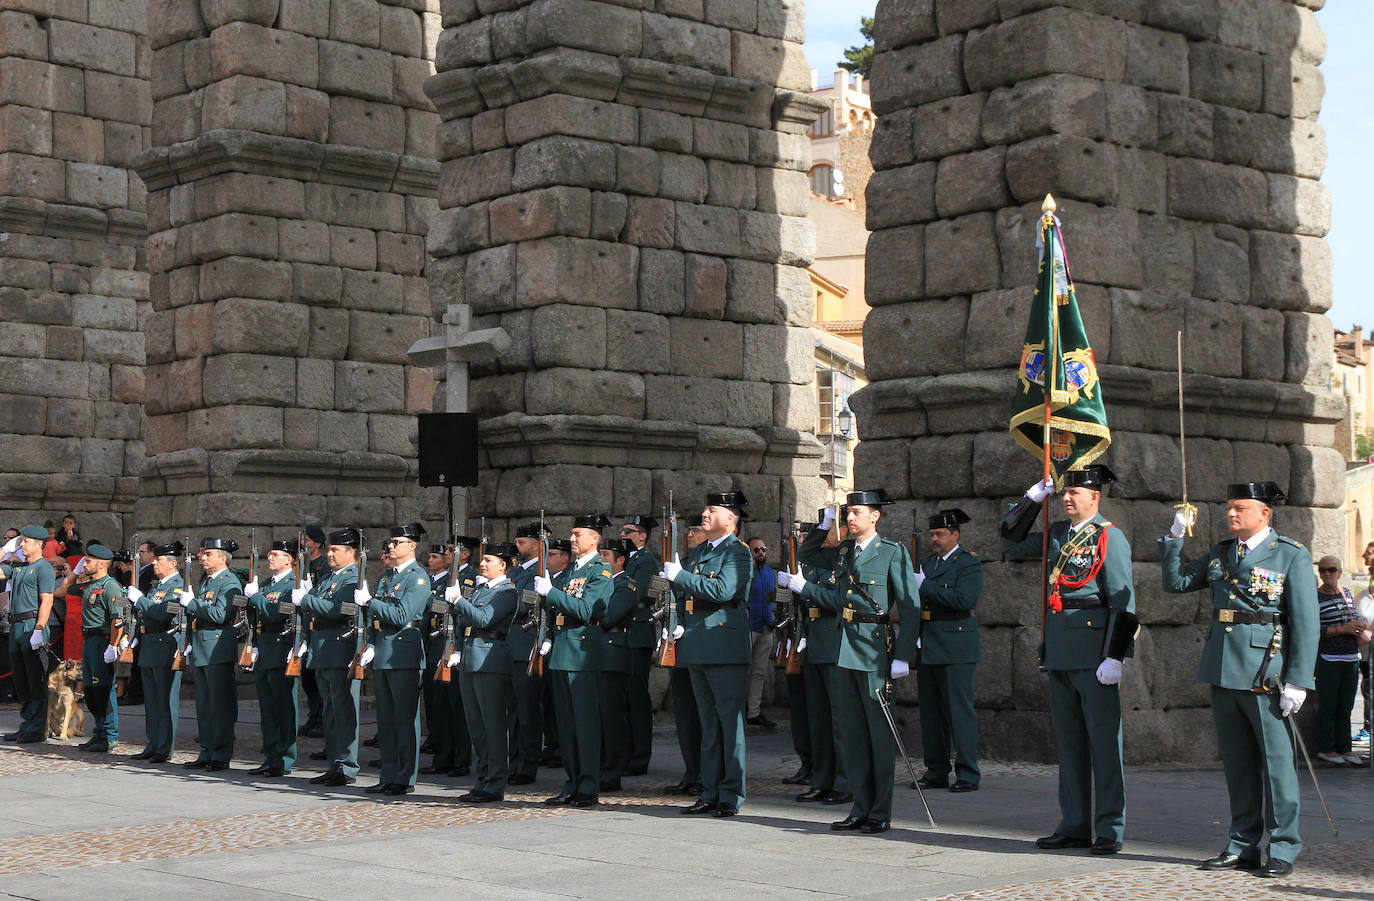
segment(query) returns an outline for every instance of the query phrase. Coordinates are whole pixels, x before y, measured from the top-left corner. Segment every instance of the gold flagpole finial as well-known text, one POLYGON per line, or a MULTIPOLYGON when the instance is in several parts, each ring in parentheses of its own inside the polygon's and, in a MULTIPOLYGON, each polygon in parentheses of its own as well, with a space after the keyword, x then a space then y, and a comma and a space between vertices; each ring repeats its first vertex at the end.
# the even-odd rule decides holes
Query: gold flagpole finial
POLYGON ((1051 194, 1047 193, 1042 204, 1042 212, 1047 213, 1052 213, 1056 211, 1057 205, 1051 194))

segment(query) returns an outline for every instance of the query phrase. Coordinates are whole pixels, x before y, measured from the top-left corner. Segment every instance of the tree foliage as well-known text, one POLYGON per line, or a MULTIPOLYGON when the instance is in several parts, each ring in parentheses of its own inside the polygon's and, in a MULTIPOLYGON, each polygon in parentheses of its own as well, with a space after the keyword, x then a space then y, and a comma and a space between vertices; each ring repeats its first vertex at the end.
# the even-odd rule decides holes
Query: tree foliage
POLYGON ((865 80, 870 79, 874 52, 874 19, 870 17, 861 17, 860 24, 860 32, 866 43, 859 46, 852 46, 843 51, 844 59, 837 61, 836 65, 857 74, 862 75, 865 80))

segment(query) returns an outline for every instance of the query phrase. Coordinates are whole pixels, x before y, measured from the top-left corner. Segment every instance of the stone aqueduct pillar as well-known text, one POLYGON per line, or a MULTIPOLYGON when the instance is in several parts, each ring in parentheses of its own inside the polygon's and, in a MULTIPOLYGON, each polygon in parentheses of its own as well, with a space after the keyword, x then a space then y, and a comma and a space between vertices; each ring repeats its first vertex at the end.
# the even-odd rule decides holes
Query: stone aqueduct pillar
POLYGON ((1174 341, 1183 332, 1190 499, 1202 505, 1201 525, 1189 553, 1224 535, 1223 503, 1227 482, 1275 478, 1291 497, 1276 519, 1280 529, 1318 548, 1339 547, 1342 464, 1332 445, 1332 423, 1340 416, 1328 389, 1332 329, 1323 313, 1330 304, 1329 196, 1318 180, 1326 157, 1319 122, 1325 42, 1311 9, 1321 2, 1144 0, 953 2, 879 0, 872 99, 880 121, 873 141, 868 213, 866 363, 872 385, 853 399, 861 437, 856 468, 861 483, 885 485, 905 500, 894 512, 900 529, 945 504, 959 504, 975 517, 964 542, 986 558, 987 585, 980 608, 984 655, 977 692, 986 751, 1012 760, 1052 754, 1045 688, 1034 659, 1039 633, 1038 565, 1001 562, 994 528, 1002 506, 1036 479, 1040 467, 1006 433, 1034 279, 1036 219, 1046 191, 1057 197, 1080 305, 1099 363, 1114 443, 1105 460, 1122 479, 1103 508, 1133 541, 1138 602, 1145 627, 1123 686, 1128 760, 1212 758, 1205 687, 1191 681, 1210 604, 1204 595, 1166 596, 1160 592, 1156 544, 1181 493, 1174 341))

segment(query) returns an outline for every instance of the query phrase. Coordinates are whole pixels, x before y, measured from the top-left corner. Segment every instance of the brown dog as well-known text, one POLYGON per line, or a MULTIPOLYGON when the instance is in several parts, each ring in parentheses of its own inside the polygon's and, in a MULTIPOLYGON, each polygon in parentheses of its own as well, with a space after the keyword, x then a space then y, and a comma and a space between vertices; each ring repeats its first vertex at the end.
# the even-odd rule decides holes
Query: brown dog
POLYGON ((73 658, 61 663, 48 677, 48 736, 61 739, 76 737, 83 735, 85 715, 78 703, 75 691, 81 672, 81 663, 73 658))

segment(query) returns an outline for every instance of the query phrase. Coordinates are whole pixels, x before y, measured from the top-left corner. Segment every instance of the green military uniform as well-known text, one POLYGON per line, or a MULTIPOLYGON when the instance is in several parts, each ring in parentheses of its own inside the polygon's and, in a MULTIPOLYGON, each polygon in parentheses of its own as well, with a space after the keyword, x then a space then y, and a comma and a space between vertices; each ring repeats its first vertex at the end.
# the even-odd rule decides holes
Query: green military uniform
MULTIPOLYGON (((669 671, 669 688, 675 724, 675 731, 684 764, 683 774, 678 785, 669 788, 670 793, 687 794, 701 789, 702 722, 692 687, 690 671, 681 657, 677 655, 675 664, 669 671)), ((685 622, 685 593, 674 585, 671 589, 678 624, 685 622)), ((691 566, 702 545, 697 545, 688 552, 684 567, 691 566)), ((667 618, 661 624, 666 630, 667 618)))
POLYGON ((810 753, 810 791, 823 793, 816 800, 823 800, 827 794, 852 794, 852 787, 839 751, 840 737, 834 726, 837 698, 832 694, 837 678, 835 671, 842 641, 839 615, 832 609, 819 603, 817 599, 822 595, 834 593, 836 583, 835 571, 802 563, 799 568, 807 584, 803 594, 802 635, 806 642, 802 657, 802 676, 810 753))
MULTIPOLYGON (((873 535, 861 549, 851 537, 835 548, 822 548, 828 530, 818 528, 807 535, 799 549, 798 560, 834 572, 836 580, 834 589, 814 593, 814 600, 823 608, 836 612, 835 625, 839 632, 839 650, 831 678, 832 713, 840 758, 854 797, 848 823, 850 827, 886 831, 891 818, 896 751, 894 738, 875 693, 885 690, 892 659, 910 661, 915 654, 919 605, 910 556, 905 545, 873 535), (898 610, 902 626, 892 626, 891 611, 898 610)), ((887 502, 878 492, 854 492, 849 497, 849 504, 875 506, 887 502)))
MULTIPOLYGON (((702 729, 701 754, 701 782, 703 790, 698 803, 731 813, 741 806, 746 796, 744 725, 751 640, 748 612, 748 594, 753 575, 753 560, 748 547, 736 534, 701 543, 673 583, 684 595, 683 635, 676 646, 677 662, 687 667, 702 729)), ((708 501, 708 505, 739 507, 747 503, 740 494, 738 504, 708 501)))
MULTIPOLYGON (((649 678, 653 652, 658 640, 652 618, 652 605, 647 594, 651 578, 661 570, 662 565, 647 544, 630 555, 624 568, 630 580, 636 587, 636 605, 628 631, 629 672, 627 682, 629 753, 626 769, 627 774, 640 774, 646 772, 651 758, 652 746, 653 708, 649 690, 649 678)), ((647 517, 633 517, 650 532, 654 521, 647 517)))
POLYGON ((512 657, 507 639, 517 604, 516 590, 509 580, 503 577, 497 583, 483 583, 468 600, 460 597, 453 603, 462 643, 459 683, 463 696, 463 708, 474 751, 475 779, 473 790, 492 796, 468 800, 495 800, 503 797, 510 773, 509 732, 508 710, 511 702, 510 670, 524 667, 526 662, 512 657))
MULTIPOLYGON (((135 611, 138 622, 139 664, 143 676, 146 740, 141 756, 163 762, 173 754, 178 721, 181 671, 171 669, 181 640, 184 613, 177 600, 178 592, 185 586, 181 574, 175 572, 151 586, 148 592, 135 603, 135 611)), ((167 550, 172 557, 180 556, 181 551, 178 545, 175 550, 165 547, 155 549, 159 552, 167 550)))
POLYGON ((232 757, 238 703, 235 667, 238 656, 238 642, 234 624, 246 602, 239 578, 227 567, 212 576, 207 575, 200 580, 194 597, 186 607, 191 629, 191 654, 189 660, 195 684, 195 700, 200 754, 187 766, 226 769, 232 757))
POLYGON ((546 597, 551 625, 549 633, 552 644, 547 666, 551 673, 555 715, 560 738, 559 743, 566 777, 561 794, 572 800, 592 801, 598 797, 601 747, 598 694, 598 674, 601 666, 603 635, 600 623, 613 592, 613 582, 609 568, 594 551, 568 565, 546 597))
MULTIPOLYGON (((1057 591, 1063 610, 1046 610, 1043 667, 1048 676, 1051 712, 1059 763, 1058 793, 1062 817, 1055 834, 1075 841, 1102 840, 1119 842, 1123 839, 1125 800, 1119 684, 1103 685, 1095 672, 1104 659, 1110 614, 1135 613, 1130 546, 1124 534, 1098 513, 1074 529, 1064 520, 1050 525, 1048 559, 1064 581, 1057 591)), ((1040 558, 1042 533, 1031 533, 1018 540, 1003 537, 1003 552, 1013 559, 1040 558)), ((1033 501, 1026 499, 1007 518, 1015 517, 1033 501)))
POLYGON ((296 692, 297 677, 285 675, 297 634, 294 608, 291 603, 291 591, 295 586, 294 574, 288 569, 265 585, 249 599, 250 624, 257 656, 252 668, 259 701, 260 726, 263 742, 264 768, 271 775, 291 773, 297 756, 297 735, 298 706, 296 692))
MULTIPOLYGON (((305 693, 307 702, 307 720, 303 730, 308 734, 322 736, 323 732, 322 722, 323 696, 317 681, 315 672, 308 667, 303 667, 300 680, 301 689, 305 693)), ((330 571, 327 554, 322 550, 319 557, 308 560, 306 564, 307 574, 312 586, 318 584, 328 577, 330 571)), ((302 617, 301 628, 303 634, 309 634, 310 615, 302 611, 298 614, 302 617)), ((323 533, 319 531, 320 540, 322 545, 324 541, 323 533)))
MULTIPOLYGON (((322 722, 326 757, 326 774, 349 780, 355 779, 358 771, 358 715, 360 682, 351 678, 350 669, 356 651, 357 633, 365 614, 354 607, 354 593, 359 581, 357 563, 352 563, 331 572, 302 597, 300 608, 308 615, 309 643, 306 667, 315 672, 322 700, 322 722)), ((348 543, 336 532, 330 535, 330 544, 348 543)))
MULTIPOLYGON (((509 720, 510 771, 518 783, 532 782, 537 772, 542 753, 545 727, 543 708, 544 679, 527 674, 527 665, 513 665, 509 671, 511 701, 509 720)), ((527 662, 538 638, 539 629, 534 614, 534 605, 528 600, 526 592, 533 592, 533 583, 538 567, 537 558, 512 568, 508 575, 515 591, 518 605, 507 638, 512 660, 527 662)))
POLYGON ((114 625, 127 622, 127 603, 124 590, 113 577, 106 575, 87 582, 82 591, 82 675, 88 708, 93 716, 91 745, 114 746, 119 738, 117 698, 114 692, 114 664, 105 662, 104 655, 110 646, 114 625))
POLYGON ((42 629, 44 643, 37 651, 30 646, 30 639, 36 628, 41 594, 51 594, 56 588, 55 573, 50 563, 42 558, 32 563, 6 564, 2 568, 10 598, 8 645, 16 695, 20 703, 19 740, 42 741, 47 738, 47 695, 46 680, 51 668, 48 662, 53 655, 44 648, 51 637, 51 626, 55 624, 53 614, 42 629))
POLYGON ((983 586, 983 564, 976 554, 957 546, 948 555, 926 557, 919 568, 925 578, 920 587, 921 615, 921 647, 917 669, 919 707, 927 781, 937 787, 946 782, 951 771, 950 750, 952 745, 955 759, 956 789, 979 785, 977 715, 974 706, 976 664, 981 660, 978 624, 974 614, 983 586))
POLYGON ((601 729, 600 782, 617 784, 627 768, 630 757, 630 708, 629 681, 631 677, 630 633, 640 594, 636 584, 624 570, 612 576, 613 590, 602 618, 602 660, 598 681, 599 697, 598 701, 601 729))
POLYGON ((376 695, 379 747, 381 758, 380 785, 413 787, 418 770, 420 674, 426 663, 420 628, 429 596, 430 580, 418 563, 412 560, 400 567, 386 571, 378 581, 375 593, 368 605, 369 643, 376 649, 372 665, 376 695))
POLYGON ((1309 552, 1300 543, 1269 530, 1253 537, 1243 558, 1236 537, 1214 544, 1203 558, 1183 560, 1183 540, 1160 540, 1163 589, 1171 594, 1209 588, 1214 613, 1205 638, 1197 679, 1211 685, 1212 711, 1230 799, 1231 820, 1227 852, 1258 866, 1265 829, 1266 793, 1273 808, 1268 857, 1292 864, 1303 846, 1299 834, 1299 790, 1290 722, 1281 713, 1277 691, 1255 691, 1272 687, 1274 681, 1311 690, 1319 632, 1315 577, 1309 552), (1277 630, 1281 635, 1279 648, 1272 654, 1268 651, 1277 630))
POLYGON ((445 597, 449 585, 450 573, 446 571, 430 577, 429 603, 422 626, 426 664, 422 672, 421 684, 433 757, 429 772, 450 774, 456 776, 465 775, 470 770, 472 746, 464 713, 461 691, 456 674, 451 674, 447 683, 436 678, 438 667, 447 663, 451 633, 449 620, 451 608, 445 597))

